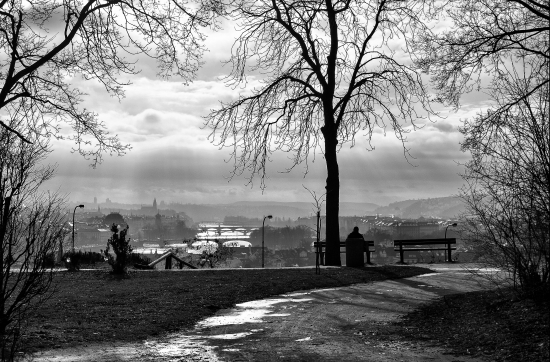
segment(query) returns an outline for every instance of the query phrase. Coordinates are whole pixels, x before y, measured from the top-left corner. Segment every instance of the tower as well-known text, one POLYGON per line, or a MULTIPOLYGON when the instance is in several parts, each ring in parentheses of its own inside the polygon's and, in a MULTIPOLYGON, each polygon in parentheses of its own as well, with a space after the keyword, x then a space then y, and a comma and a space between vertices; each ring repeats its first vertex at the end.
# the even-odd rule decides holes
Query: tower
POLYGON ((154 198, 153 207, 156 212, 157 210, 157 205, 156 198, 154 198))

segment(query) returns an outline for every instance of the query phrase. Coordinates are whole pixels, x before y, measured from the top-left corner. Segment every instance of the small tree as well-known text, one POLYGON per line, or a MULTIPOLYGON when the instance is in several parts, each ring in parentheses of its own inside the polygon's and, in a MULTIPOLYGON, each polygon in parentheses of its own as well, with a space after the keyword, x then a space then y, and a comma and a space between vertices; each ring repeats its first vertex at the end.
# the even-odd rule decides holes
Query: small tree
MULTIPOLYGON (((56 251, 60 246, 66 234, 63 200, 56 195, 38 191, 39 187, 53 176, 53 167, 40 165, 49 152, 47 145, 42 145, 35 139, 29 144, 21 140, 12 132, 0 128, 0 246, 2 250, 0 261, 0 360, 5 361, 13 360, 18 347, 23 324, 33 310, 51 295, 51 286, 53 278, 54 256, 56 251)), ((16 125, 12 122, 10 126, 15 129, 16 125)))
POLYGON ((233 256, 233 249, 222 245, 220 245, 214 250, 204 250, 198 262, 198 266, 202 267, 209 266, 210 268, 214 268, 219 267, 223 265, 227 265, 227 263, 233 256))
POLYGON ((495 107, 466 122, 461 130, 465 137, 462 148, 472 154, 472 160, 467 163, 464 178, 466 184, 461 194, 467 205, 468 214, 463 223, 466 227, 465 240, 481 254, 482 261, 507 272, 517 291, 524 296, 542 300, 550 294, 550 148, 550 88, 548 84, 533 92, 532 84, 541 84, 541 78, 549 78, 548 68, 542 71, 532 63, 527 65, 520 63, 521 73, 515 71, 516 66, 511 66, 509 72, 496 79, 493 95, 495 107), (512 100, 517 100, 512 106, 512 100))
POLYGON ((111 227, 112 237, 108 240, 107 247, 104 253, 108 261, 112 268, 112 273, 118 275, 125 274, 128 262, 131 260, 132 249, 129 238, 127 239, 128 226, 119 232, 117 225, 113 224, 111 227), (115 255, 114 257, 109 251, 111 247, 115 255))

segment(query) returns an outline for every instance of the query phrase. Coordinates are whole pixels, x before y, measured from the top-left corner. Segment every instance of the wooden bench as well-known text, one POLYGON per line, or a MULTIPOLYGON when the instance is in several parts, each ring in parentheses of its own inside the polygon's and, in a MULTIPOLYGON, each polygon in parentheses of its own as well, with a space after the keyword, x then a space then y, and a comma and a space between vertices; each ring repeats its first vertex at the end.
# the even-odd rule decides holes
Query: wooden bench
MULTIPOLYGON (((324 256, 326 252, 326 241, 320 242, 314 242, 314 246, 316 251, 316 266, 324 265, 324 256)), ((370 240, 369 241, 365 241, 363 250, 367 255, 367 263, 370 264, 371 257, 370 253, 374 252, 374 241, 370 240)), ((342 250, 346 245, 346 241, 340 241, 339 244, 340 249, 340 253, 345 253, 345 249, 343 252, 342 250)))
POLYGON ((452 262, 451 254, 451 250, 456 250, 456 238, 440 238, 438 239, 420 239, 394 240, 394 251, 399 251, 400 255, 400 263, 404 263, 404 251, 429 251, 440 250, 447 251, 447 261, 452 262), (426 247, 431 245, 437 246, 442 245, 445 247, 426 247))

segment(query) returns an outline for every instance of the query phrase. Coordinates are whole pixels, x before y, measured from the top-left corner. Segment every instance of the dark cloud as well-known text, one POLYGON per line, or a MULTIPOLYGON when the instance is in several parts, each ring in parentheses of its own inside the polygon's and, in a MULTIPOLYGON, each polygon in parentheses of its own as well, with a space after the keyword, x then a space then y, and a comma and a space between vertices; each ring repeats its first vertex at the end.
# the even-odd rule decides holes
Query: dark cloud
POLYGON ((434 124, 433 123, 433 127, 437 129, 442 132, 447 133, 459 131, 452 125, 448 123, 438 122, 434 124))
MULTIPOLYGON (((278 200, 307 201, 312 198, 303 185, 320 195, 324 192, 326 169, 322 155, 318 155, 316 162, 310 162, 308 172, 304 178, 305 165, 299 166, 290 173, 282 172, 289 167, 288 155, 283 153, 274 155, 268 166, 267 188, 264 192, 259 188, 260 180, 256 178, 251 186, 245 176, 236 176, 229 182, 232 165, 223 161, 228 158, 229 150, 220 150, 207 143, 182 144, 168 138, 159 138, 159 142, 144 141, 126 156, 108 158, 96 169, 91 169, 85 160, 58 147, 51 159, 59 164, 58 175, 51 184, 55 188, 60 187, 62 191, 71 193, 71 198, 81 200, 86 197, 109 198, 126 202, 146 202, 154 196, 169 201, 212 203, 245 200, 278 200)), ((401 199, 452 195, 462 183, 458 174, 462 170, 452 159, 459 155, 457 142, 441 136, 434 137, 439 131, 416 136, 409 146, 416 158, 406 162, 400 143, 389 137, 375 138, 378 148, 370 153, 360 145, 351 149, 344 147, 339 155, 342 201, 358 201, 384 204, 401 199), (456 146, 449 147, 450 142, 456 146)))

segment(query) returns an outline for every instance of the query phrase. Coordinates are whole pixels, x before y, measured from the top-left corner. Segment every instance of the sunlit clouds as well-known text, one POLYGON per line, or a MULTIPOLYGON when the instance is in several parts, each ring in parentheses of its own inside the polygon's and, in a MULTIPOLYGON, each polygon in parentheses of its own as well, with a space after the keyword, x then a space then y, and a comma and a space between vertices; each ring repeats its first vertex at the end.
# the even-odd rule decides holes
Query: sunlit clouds
MULTIPOLYGON (((226 102, 237 98, 238 94, 259 84, 259 77, 251 77, 245 88, 233 89, 225 85, 221 78, 230 71, 219 62, 228 58, 234 31, 230 28, 212 36, 206 44, 210 50, 195 82, 185 86, 176 79, 166 80, 155 79, 154 64, 150 59, 140 59, 138 65, 144 69, 139 75, 128 79, 132 84, 125 88, 125 98, 119 100, 109 96, 98 82, 73 79, 73 84, 89 95, 85 99, 84 106, 94 111, 110 132, 117 135, 123 144, 131 144, 132 148, 124 157, 105 157, 104 162, 94 169, 88 166, 90 162, 70 152, 71 143, 56 140, 49 162, 58 164, 57 176, 47 186, 53 189, 58 189, 72 200, 87 201, 97 197, 101 202, 108 198, 114 201, 129 203, 150 203, 153 199, 186 203, 224 203, 245 200, 286 201, 311 201, 311 197, 303 185, 319 194, 323 194, 326 171, 322 154, 318 152, 308 165, 301 165, 288 173, 284 172, 291 164, 286 153, 273 154, 267 169, 267 187, 263 192, 257 179, 249 185, 246 175, 237 176, 230 180, 232 166, 229 149, 219 149, 208 140, 210 130, 203 128, 203 117, 220 102, 226 102)), ((438 107, 444 117, 435 123, 421 120, 422 128, 408 134, 405 146, 410 151, 408 156, 390 129, 375 132, 372 143, 375 149, 370 151, 359 133, 355 147, 345 144, 339 154, 342 201, 386 204, 395 200, 454 195, 462 183, 459 173, 468 156, 460 151, 461 134, 457 131, 461 120, 473 116, 484 104, 485 95, 477 94, 463 97, 464 108, 457 112, 438 107)))

